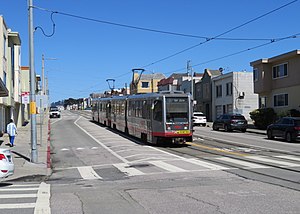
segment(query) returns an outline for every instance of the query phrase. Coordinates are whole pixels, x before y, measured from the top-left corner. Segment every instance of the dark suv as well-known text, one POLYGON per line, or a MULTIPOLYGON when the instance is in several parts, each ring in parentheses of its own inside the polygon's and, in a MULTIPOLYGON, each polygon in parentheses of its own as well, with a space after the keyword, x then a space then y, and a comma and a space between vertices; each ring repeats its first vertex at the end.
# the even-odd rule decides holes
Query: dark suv
POLYGON ((219 130, 219 128, 223 129, 226 131, 239 130, 243 132, 246 132, 247 126, 247 121, 243 115, 239 114, 222 114, 224 115, 220 115, 213 123, 213 130, 219 130))
POLYGON ((285 139, 286 141, 291 142, 295 141, 298 137, 299 140, 300 136, 300 117, 283 117, 275 123, 268 126, 267 129, 267 133, 268 139, 274 139, 274 137, 280 137, 285 139))

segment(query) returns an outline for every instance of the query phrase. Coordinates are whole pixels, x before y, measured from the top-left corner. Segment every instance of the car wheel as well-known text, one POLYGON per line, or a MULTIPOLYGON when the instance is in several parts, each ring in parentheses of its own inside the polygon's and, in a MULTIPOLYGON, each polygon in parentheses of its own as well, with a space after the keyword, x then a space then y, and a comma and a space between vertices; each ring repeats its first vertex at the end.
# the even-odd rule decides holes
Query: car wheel
POLYGON ((205 123, 201 125, 204 127, 207 125, 205 123))
POLYGON ((285 136, 285 140, 288 142, 293 142, 294 141, 290 132, 287 132, 285 136))
POLYGON ((224 130, 227 132, 230 132, 231 130, 227 124, 224 126, 224 130))
POLYGON ((246 132, 246 128, 240 130, 244 133, 246 132))
POLYGON ((272 130, 267 130, 267 136, 269 140, 270 138, 270 140, 274 139, 274 136, 272 134, 272 130))
POLYGON ((212 126, 213 130, 218 131, 218 127, 217 129, 216 124, 213 124, 213 128, 212 126))

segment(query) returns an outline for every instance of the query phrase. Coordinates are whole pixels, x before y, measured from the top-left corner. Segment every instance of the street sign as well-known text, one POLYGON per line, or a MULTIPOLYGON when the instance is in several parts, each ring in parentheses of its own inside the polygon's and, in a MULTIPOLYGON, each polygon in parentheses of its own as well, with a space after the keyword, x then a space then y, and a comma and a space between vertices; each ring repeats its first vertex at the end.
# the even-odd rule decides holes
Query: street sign
POLYGON ((24 104, 29 104, 29 92, 22 92, 21 95, 23 105, 24 104))

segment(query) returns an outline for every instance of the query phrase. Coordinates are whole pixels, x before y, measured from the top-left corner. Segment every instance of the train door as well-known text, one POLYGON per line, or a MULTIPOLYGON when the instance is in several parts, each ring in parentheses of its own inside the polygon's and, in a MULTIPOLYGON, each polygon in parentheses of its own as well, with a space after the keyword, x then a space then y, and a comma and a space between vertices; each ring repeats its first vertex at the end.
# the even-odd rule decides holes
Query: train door
POLYGON ((152 104, 152 124, 150 124, 152 128, 152 135, 153 137, 152 142, 155 143, 159 143, 160 138, 163 133, 164 129, 163 131, 163 104, 162 100, 154 100, 152 104))

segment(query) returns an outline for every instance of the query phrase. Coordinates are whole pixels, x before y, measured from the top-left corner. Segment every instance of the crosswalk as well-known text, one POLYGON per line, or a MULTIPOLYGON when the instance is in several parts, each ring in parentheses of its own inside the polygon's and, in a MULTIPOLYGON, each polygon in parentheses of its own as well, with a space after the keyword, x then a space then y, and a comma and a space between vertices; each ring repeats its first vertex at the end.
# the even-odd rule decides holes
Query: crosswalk
POLYGON ((150 175, 166 173, 178 173, 199 172, 219 170, 244 169, 263 169, 279 167, 283 167, 287 168, 292 167, 300 167, 299 157, 290 155, 283 156, 246 156, 243 160, 229 157, 218 157, 202 160, 194 158, 189 158, 154 160, 139 162, 133 162, 117 163, 109 165, 106 164, 105 167, 99 166, 94 166, 72 167, 73 170, 77 170, 81 180, 103 180, 107 179, 107 168, 109 167, 117 169, 119 173, 122 173, 128 177, 146 175, 150 175))
POLYGON ((6 213, 9 211, 13 213, 19 212, 16 210, 22 209, 22 213, 39 213, 50 214, 50 185, 43 182, 42 183, 20 184, 15 184, 7 186, 2 186, 0 189, 0 213, 6 213))

